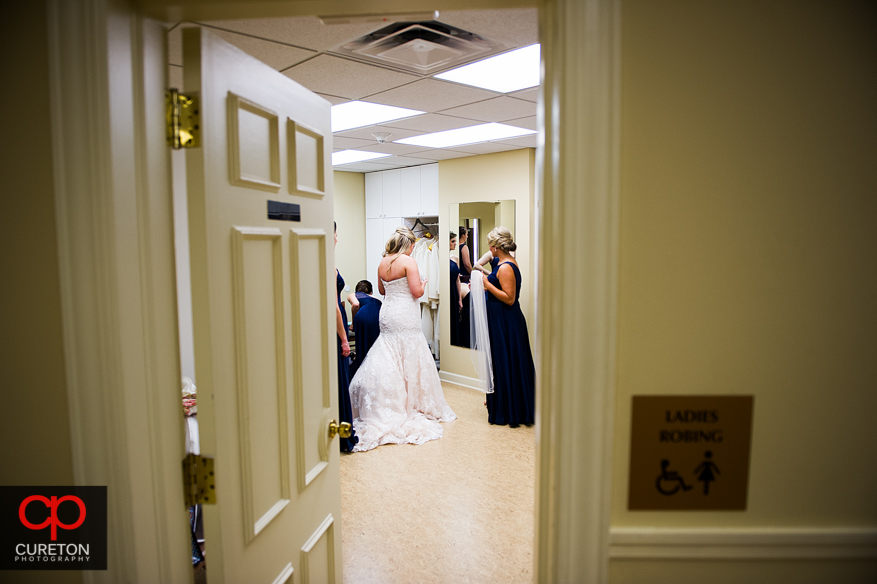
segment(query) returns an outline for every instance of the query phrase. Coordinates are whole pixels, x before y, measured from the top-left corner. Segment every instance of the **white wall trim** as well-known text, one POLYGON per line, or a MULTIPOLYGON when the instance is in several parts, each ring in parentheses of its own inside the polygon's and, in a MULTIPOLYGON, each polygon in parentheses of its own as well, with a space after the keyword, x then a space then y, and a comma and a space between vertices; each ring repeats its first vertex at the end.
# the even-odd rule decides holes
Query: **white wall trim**
POLYGON ((108 526, 110 542, 107 572, 83 571, 83 582, 133 581, 135 576, 134 527, 130 507, 128 476, 124 469, 126 434, 123 417, 115 415, 125 407, 120 391, 124 381, 118 316, 117 275, 114 253, 113 188, 107 65, 107 8, 100 0, 77 2, 49 1, 48 8, 49 54, 53 163, 65 361, 75 484, 80 485, 108 485, 108 526))
POLYGON ((537 152, 537 188, 541 194, 538 232, 537 323, 539 330, 536 352, 537 387, 536 582, 606 582, 608 578, 610 515, 612 487, 612 444, 615 410, 615 347, 618 246, 620 98, 620 0, 545 0, 540 7, 540 38, 542 50, 543 74, 538 115, 543 148, 537 152), (577 291, 576 310, 570 310, 569 290, 577 291))
POLYGON ((441 380, 450 383, 475 390, 480 391, 479 387, 480 383, 478 379, 454 373, 443 371, 439 371, 439 376, 441 380))
POLYGON ((610 532, 610 558, 614 560, 790 560, 877 559, 877 528, 839 527, 835 528, 763 528, 751 529, 729 528, 612 528, 610 532))
POLYGON ((183 423, 180 404, 179 344, 177 339, 171 206, 163 124, 164 56, 163 25, 151 22, 147 30, 126 4, 104 0, 48 1, 50 99, 52 146, 65 369, 75 485, 107 486, 109 546, 108 570, 83 572, 83 582, 181 581, 191 577, 191 564, 177 552, 190 543, 182 499, 180 462, 183 452, 183 423), (158 92, 150 98, 144 95, 147 78, 158 92), (142 49, 147 36, 151 42, 150 64, 142 49))

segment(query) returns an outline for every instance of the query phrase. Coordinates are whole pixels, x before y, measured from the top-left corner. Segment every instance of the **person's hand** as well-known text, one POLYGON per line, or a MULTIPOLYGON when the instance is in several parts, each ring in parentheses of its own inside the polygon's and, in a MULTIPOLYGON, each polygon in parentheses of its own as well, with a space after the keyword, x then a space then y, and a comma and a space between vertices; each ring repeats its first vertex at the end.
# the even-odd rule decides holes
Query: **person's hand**
POLYGON ((463 305, 462 300, 459 301, 459 307, 461 311, 463 307, 463 305))
POLYGON ((421 278, 421 282, 423 286, 425 286, 429 280, 427 279, 429 278, 421 278))
POLYGON ((341 346, 342 356, 344 357, 348 357, 350 353, 350 347, 348 342, 347 341, 343 341, 341 346))

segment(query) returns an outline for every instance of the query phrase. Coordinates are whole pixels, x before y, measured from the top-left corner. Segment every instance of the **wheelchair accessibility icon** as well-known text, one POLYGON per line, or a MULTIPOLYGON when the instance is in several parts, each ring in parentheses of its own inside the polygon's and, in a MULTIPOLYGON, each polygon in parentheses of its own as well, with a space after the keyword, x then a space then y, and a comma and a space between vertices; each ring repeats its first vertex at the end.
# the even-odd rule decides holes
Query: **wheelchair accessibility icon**
POLYGON ((685 483, 683 479, 679 475, 677 471, 668 470, 669 461, 665 459, 661 461, 662 474, 656 478, 656 487, 659 492, 664 495, 669 496, 676 494, 679 490, 686 491, 691 490, 693 487, 685 483))

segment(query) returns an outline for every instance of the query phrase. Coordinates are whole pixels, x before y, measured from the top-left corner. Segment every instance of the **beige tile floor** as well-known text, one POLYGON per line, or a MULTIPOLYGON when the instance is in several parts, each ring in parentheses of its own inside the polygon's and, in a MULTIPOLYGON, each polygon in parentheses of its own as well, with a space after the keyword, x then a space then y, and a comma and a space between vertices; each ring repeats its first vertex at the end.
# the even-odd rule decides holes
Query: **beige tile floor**
POLYGON ((385 445, 368 452, 341 456, 343 570, 345 584, 532 583, 533 543, 535 432, 533 427, 512 428, 488 425, 483 393, 443 382, 445 397, 459 418, 444 425, 444 438, 421 445, 385 445))

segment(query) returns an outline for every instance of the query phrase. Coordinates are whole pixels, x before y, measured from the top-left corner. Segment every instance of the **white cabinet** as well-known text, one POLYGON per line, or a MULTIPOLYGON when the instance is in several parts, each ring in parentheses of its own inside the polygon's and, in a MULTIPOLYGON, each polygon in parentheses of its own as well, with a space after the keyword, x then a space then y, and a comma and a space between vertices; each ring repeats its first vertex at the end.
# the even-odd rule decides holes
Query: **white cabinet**
POLYGON ((383 213, 383 172, 374 172, 365 174, 365 203, 366 219, 372 218, 374 219, 382 217, 383 213))
POLYGON ((425 165, 386 171, 367 173, 365 177, 366 202, 365 200, 366 219, 371 219, 395 217, 435 217, 439 215, 438 192, 438 164, 425 165))
POLYGON ((439 215, 438 193, 438 163, 420 166, 369 173, 365 174, 366 246, 366 258, 367 278, 372 284, 377 295, 377 270, 387 241, 397 227, 405 224, 404 218, 425 217, 434 217, 439 215))
POLYGON ((386 238, 383 237, 383 219, 379 218, 366 218, 366 279, 370 281, 377 293, 377 282, 376 278, 378 266, 380 262, 386 238))
POLYGON ((402 195, 400 216, 405 217, 415 217, 420 216, 421 210, 421 166, 415 166, 401 169, 401 191, 402 195))
POLYGON ((382 217, 401 217, 401 199, 402 195, 401 188, 401 170, 390 170, 381 172, 383 176, 382 213, 382 217))
POLYGON ((438 164, 419 166, 420 172, 420 198, 421 216, 439 216, 439 181, 438 164))
POLYGON ((382 218, 366 218, 366 264, 367 274, 366 279, 372 283, 375 295, 380 296, 378 292, 378 267, 382 258, 385 247, 387 241, 399 226, 404 224, 401 217, 386 217, 382 218))

